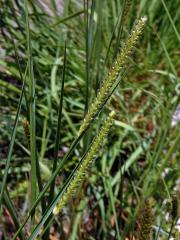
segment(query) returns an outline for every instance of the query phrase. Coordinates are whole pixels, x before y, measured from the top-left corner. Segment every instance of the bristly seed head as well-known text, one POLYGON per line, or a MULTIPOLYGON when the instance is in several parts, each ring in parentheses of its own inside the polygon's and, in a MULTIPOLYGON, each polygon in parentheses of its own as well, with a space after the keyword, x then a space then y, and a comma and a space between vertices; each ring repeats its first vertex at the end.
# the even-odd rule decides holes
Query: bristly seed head
POLYGON ((63 194, 59 202, 54 209, 53 212, 54 215, 57 215, 67 203, 75 194, 79 188, 87 174, 88 174, 88 171, 92 164, 94 159, 99 151, 108 133, 113 122, 113 118, 115 114, 114 110, 113 112, 111 112, 101 128, 98 134, 94 139, 92 143, 91 147, 85 157, 78 169, 69 185, 63 194))
POLYGON ((176 220, 179 216, 179 210, 180 212, 179 205, 180 197, 180 193, 178 190, 177 192, 173 194, 171 203, 172 205, 171 215, 174 222, 175 220, 176 222, 176 220))
POLYGON ((141 240, 149 240, 151 239, 151 235, 152 227, 154 220, 154 215, 152 209, 152 204, 149 199, 146 199, 143 204, 143 205, 139 214, 139 229, 138 233, 139 235, 138 239, 141 240))
POLYGON ((28 144, 28 147, 30 147, 30 128, 28 120, 25 118, 22 119, 22 124, 24 131, 25 136, 28 144))
POLYGON ((100 110, 101 109, 108 98, 110 96, 112 87, 121 71, 126 65, 126 62, 133 49, 137 42, 138 38, 139 38, 144 27, 146 20, 147 22, 147 17, 145 16, 138 20, 129 37, 126 41, 121 51, 118 55, 116 60, 113 65, 110 71, 107 75, 97 95, 97 96, 90 107, 83 121, 79 130, 79 135, 87 129, 87 128, 93 120, 97 115, 100 110))

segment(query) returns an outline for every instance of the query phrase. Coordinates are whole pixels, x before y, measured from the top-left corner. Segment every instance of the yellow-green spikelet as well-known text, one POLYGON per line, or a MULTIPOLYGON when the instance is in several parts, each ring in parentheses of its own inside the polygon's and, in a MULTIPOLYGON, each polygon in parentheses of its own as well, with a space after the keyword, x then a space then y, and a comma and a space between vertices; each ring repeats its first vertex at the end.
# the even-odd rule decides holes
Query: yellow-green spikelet
POLYGON ((123 68, 125 65, 126 61, 132 50, 136 44, 139 37, 143 29, 147 19, 146 17, 142 17, 142 18, 138 20, 129 37, 125 43, 121 51, 118 55, 116 61, 115 61, 111 70, 108 74, 100 89, 98 94, 94 101, 90 107, 83 121, 79 130, 79 136, 83 131, 87 130, 86 129, 98 112, 98 110, 102 108, 110 92, 112 87, 116 80, 120 72, 123 68))
POLYGON ((92 145, 89 151, 85 157, 82 163, 76 173, 73 179, 69 185, 67 189, 62 196, 59 203, 56 206, 53 211, 54 215, 58 214, 66 204, 70 198, 71 199, 74 196, 77 190, 82 183, 87 173, 89 168, 90 168, 93 161, 101 146, 109 131, 113 121, 114 112, 111 112, 110 114, 101 128, 98 134, 93 141, 92 145))

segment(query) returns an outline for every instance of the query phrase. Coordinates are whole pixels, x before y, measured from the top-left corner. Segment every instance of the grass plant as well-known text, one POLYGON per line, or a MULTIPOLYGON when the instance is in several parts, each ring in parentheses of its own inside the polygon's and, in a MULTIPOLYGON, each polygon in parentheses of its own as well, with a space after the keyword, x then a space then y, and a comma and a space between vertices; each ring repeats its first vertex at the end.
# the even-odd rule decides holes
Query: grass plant
POLYGON ((29 1, 25 0, 9 1, 2 0, 0 11, 0 154, 1 161, 0 186, 0 233, 4 239, 25 240, 44 239, 98 239, 151 239, 156 240, 176 238, 176 227, 179 216, 179 203, 176 195, 171 199, 174 193, 179 191, 180 130, 179 125, 180 84, 179 73, 179 24, 180 6, 178 1, 140 1, 133 0, 111 1, 106 0, 60 1, 29 1), (153 199, 153 205, 150 204, 149 199, 153 199))

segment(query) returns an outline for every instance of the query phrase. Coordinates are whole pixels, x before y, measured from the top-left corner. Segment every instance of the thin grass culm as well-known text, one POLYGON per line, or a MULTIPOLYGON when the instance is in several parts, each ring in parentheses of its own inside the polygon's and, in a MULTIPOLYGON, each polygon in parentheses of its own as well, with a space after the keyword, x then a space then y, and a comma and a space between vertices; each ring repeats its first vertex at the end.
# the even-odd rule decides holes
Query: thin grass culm
POLYGON ((59 203, 56 206, 53 211, 54 215, 56 215, 61 212, 62 209, 67 203, 75 194, 79 188, 79 187, 82 183, 90 168, 94 159, 95 159, 96 155, 98 152, 107 135, 108 134, 113 122, 113 118, 115 114, 113 110, 109 115, 108 117, 101 128, 97 136, 93 141, 93 142, 90 149, 86 155, 82 163, 76 173, 73 179, 62 196, 59 203))
POLYGON ((116 60, 113 65, 112 68, 105 79, 101 87, 97 96, 94 101, 91 105, 83 121, 79 130, 79 135, 86 130, 86 129, 91 122, 97 115, 99 111, 103 106, 107 99, 111 91, 111 89, 117 78, 120 72, 122 71, 129 56, 137 42, 144 28, 145 24, 147 20, 147 17, 142 17, 142 18, 138 20, 129 37, 126 41, 121 51, 118 55, 116 60))

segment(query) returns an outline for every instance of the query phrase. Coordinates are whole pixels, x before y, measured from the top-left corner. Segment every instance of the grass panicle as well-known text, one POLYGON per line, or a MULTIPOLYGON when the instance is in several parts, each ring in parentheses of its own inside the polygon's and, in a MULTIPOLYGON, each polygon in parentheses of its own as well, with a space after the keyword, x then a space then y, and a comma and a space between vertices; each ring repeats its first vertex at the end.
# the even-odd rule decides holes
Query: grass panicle
POLYGON ((173 222, 174 221, 176 221, 179 216, 179 209, 180 211, 179 206, 180 192, 176 192, 178 193, 173 194, 172 199, 172 203, 171 201, 172 207, 171 214, 173 222))
POLYGON ((91 238, 120 240, 125 239, 180 239, 177 226, 180 215, 179 200, 179 150, 180 134, 178 121, 179 103, 179 53, 177 49, 180 39, 178 29, 180 6, 177 0, 172 3, 164 0, 156 1, 143 0, 101 1, 45 1, 25 1, 1 1, 0 49, 0 135, 1 178, 0 185, 0 214, 2 229, 2 239, 27 239, 31 240, 40 239, 45 240, 53 237, 57 239, 84 239, 91 238), (118 113, 115 123, 117 127, 109 134, 102 130, 107 123, 99 116, 108 103, 108 107, 118 113), (134 23, 135 15, 140 16, 148 15, 148 25, 145 18, 140 19, 134 23), (109 145, 102 147, 103 141, 108 134, 109 145), (145 25, 147 26, 142 42, 139 38, 145 25), (89 179, 94 163, 96 163, 95 174, 89 179), (137 64, 130 60, 134 51, 137 64), (77 198, 76 210, 70 205, 77 198), (67 60, 66 62, 66 46, 64 52, 64 42, 67 42, 67 60), (78 120, 85 118, 81 128, 78 120), (168 221, 164 217, 166 211, 169 215, 168 221), (151 198, 156 199, 156 204, 151 203, 151 198), (101 159, 97 156, 102 148, 101 159), (85 181, 90 182, 87 190, 86 186, 85 181), (121 84, 120 95, 117 88, 121 84), (176 125, 172 124, 175 115, 176 125), (20 124, 21 116, 25 117, 20 124), (94 129, 98 130, 94 137, 94 129), (133 23, 133 30, 129 31, 133 23), (57 217, 59 212, 62 216, 57 217))
POLYGON ((98 112, 103 106, 107 99, 107 98, 111 91, 111 89, 117 78, 119 74, 125 65, 126 62, 129 56, 137 42, 142 32, 147 19, 146 17, 142 17, 142 18, 138 20, 129 37, 125 43, 115 62, 114 63, 112 68, 105 79, 101 87, 97 96, 92 104, 89 109, 85 117, 79 130, 79 135, 84 131, 91 122, 98 112))
POLYGON ((175 192, 172 196, 171 201, 171 216, 172 220, 169 233, 168 236, 168 240, 171 239, 172 233, 173 235, 173 230, 177 220, 179 217, 179 206, 180 192, 179 191, 175 192))
POLYGON ((125 23, 126 22, 129 15, 129 13, 131 9, 132 4, 132 0, 126 0, 125 5, 125 6, 122 17, 122 22, 125 23))
POLYGON ((30 146, 30 128, 28 120, 25 118, 23 118, 22 121, 22 125, 24 130, 24 134, 29 148, 30 146))
POLYGON ((98 135, 97 136, 94 140, 90 149, 82 163, 76 173, 73 179, 67 188, 67 189, 60 200, 60 201, 54 209, 53 211, 54 215, 57 215, 71 198, 74 196, 77 190, 82 183, 88 171, 91 166, 93 161, 109 131, 113 121, 114 112, 111 112, 110 114, 101 128, 98 135))
POLYGON ((151 235, 152 227, 154 220, 154 215, 152 211, 152 205, 150 201, 151 200, 146 199, 144 202, 142 207, 140 211, 139 222, 139 233, 138 231, 139 236, 139 240, 149 240, 151 239, 151 235))

